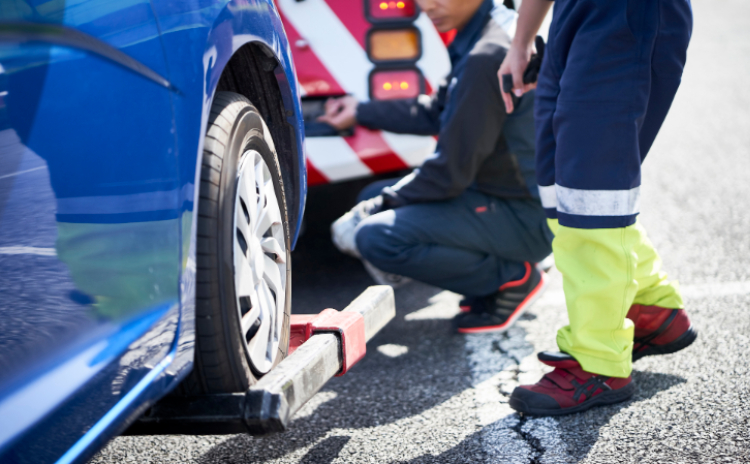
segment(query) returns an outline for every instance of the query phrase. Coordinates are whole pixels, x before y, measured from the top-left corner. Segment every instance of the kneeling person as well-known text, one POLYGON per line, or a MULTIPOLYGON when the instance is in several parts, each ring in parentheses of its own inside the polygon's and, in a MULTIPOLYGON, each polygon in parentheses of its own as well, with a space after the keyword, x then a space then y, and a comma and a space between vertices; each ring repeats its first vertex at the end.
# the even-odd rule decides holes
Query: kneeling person
POLYGON ((406 177, 365 189, 363 201, 340 221, 358 222, 355 231, 356 248, 363 258, 382 271, 405 276, 465 295, 465 304, 471 308, 457 317, 455 323, 459 332, 468 333, 506 330, 540 294, 546 282, 545 277, 535 264, 550 254, 552 237, 539 198, 534 168, 535 146, 534 142, 533 93, 525 95, 511 116, 506 113, 495 75, 510 45, 510 37, 492 17, 492 0, 417 0, 439 31, 459 30, 449 49, 452 70, 446 81, 431 98, 423 94, 417 99, 359 102, 351 97, 329 100, 322 120, 341 130, 356 125, 392 132, 439 136, 436 151, 421 167, 406 177))

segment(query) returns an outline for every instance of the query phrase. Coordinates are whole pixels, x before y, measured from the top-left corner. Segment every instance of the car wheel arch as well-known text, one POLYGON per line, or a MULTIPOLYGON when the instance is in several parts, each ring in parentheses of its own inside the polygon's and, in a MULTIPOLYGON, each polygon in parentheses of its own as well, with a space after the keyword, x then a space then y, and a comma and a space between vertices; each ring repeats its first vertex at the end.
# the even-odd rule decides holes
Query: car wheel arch
MULTIPOLYGON (((302 134, 298 134, 298 127, 302 127, 294 108, 292 85, 287 78, 275 53, 263 42, 250 41, 239 47, 229 58, 222 69, 216 85, 212 93, 214 97, 218 91, 229 91, 245 96, 257 107, 269 128, 276 150, 281 168, 283 187, 288 203, 288 220, 293 229, 299 222, 306 191, 299 186, 304 185, 299 177, 306 175, 300 168, 300 148, 302 134)), ((289 247, 293 246, 297 230, 290 230, 289 247)))

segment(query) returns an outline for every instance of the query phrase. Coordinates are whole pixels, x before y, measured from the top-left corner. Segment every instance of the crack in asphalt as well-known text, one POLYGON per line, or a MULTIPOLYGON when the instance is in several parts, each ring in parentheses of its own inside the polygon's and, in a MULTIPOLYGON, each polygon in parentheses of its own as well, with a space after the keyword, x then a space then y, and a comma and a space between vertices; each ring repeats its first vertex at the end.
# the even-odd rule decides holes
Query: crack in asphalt
POLYGON ((541 458, 545 455, 546 451, 545 447, 542 445, 541 440, 536 437, 529 431, 524 431, 523 427, 527 424, 528 418, 519 414, 519 419, 517 424, 510 428, 516 432, 521 439, 528 445, 531 450, 532 454, 530 458, 529 464, 541 464, 541 458))
POLYGON ((488 334, 467 337, 466 342, 467 353, 474 383, 477 387, 478 414, 483 425, 482 438, 482 445, 488 457, 487 462, 511 462, 536 463, 549 462, 549 446, 556 446, 557 440, 547 441, 549 431, 549 437, 556 437, 555 424, 548 424, 527 418, 519 415, 509 407, 508 400, 513 390, 528 374, 527 369, 523 367, 534 352, 532 341, 527 338, 527 328, 521 325, 501 334, 488 334))
MULTIPOLYGON (((517 355, 502 347, 501 342, 503 340, 493 340, 491 346, 492 351, 494 351, 504 355, 514 361, 518 366, 521 362, 517 355)), ((503 333, 502 336, 504 340, 511 340, 507 333, 503 333)))
MULTIPOLYGON (((540 439, 534 436, 531 431, 533 424, 528 422, 528 417, 518 413, 518 422, 510 428, 527 444, 531 451, 531 455, 528 462, 530 464, 541 464, 541 459, 547 452, 540 439), (530 429, 524 432, 524 426, 528 423, 530 429)), ((516 362, 514 368, 505 368, 506 372, 512 373, 510 380, 515 383, 519 383, 519 378, 521 371, 520 367, 521 361, 516 355, 505 349, 500 344, 501 340, 493 340, 491 346, 492 351, 498 352, 516 362)), ((512 394, 499 387, 498 392, 508 399, 512 394)), ((503 337, 506 341, 510 339, 507 333, 502 333, 503 337)))

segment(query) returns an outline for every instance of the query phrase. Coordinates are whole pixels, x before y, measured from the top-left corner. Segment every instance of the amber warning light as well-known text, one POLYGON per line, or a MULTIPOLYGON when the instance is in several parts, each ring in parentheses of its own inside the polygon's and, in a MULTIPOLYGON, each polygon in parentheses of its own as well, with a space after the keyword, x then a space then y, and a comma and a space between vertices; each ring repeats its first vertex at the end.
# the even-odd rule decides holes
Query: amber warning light
POLYGON ((414 61, 418 60, 421 54, 421 45, 420 34, 416 28, 408 28, 404 29, 381 29, 383 30, 374 29, 369 32, 367 36, 367 49, 369 58, 374 62, 401 61, 414 61))
POLYGON ((414 0, 369 0, 369 15, 372 19, 377 20, 402 19, 411 18, 415 16, 416 10, 414 0))
POLYGON ((371 97, 375 100, 384 100, 408 98, 413 98, 419 96, 422 86, 422 78, 418 71, 411 69, 409 70, 399 70, 377 71, 372 74, 370 79, 371 91, 371 97))

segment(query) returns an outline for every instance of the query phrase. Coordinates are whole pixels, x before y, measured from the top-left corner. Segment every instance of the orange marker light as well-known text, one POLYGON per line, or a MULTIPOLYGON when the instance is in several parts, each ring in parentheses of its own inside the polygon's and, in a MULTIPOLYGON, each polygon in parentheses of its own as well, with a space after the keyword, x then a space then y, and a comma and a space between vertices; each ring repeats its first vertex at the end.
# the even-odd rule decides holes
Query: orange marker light
POLYGON ((421 42, 419 34, 416 28, 411 27, 402 29, 390 29, 374 30, 369 33, 367 37, 368 43, 368 53, 371 60, 375 62, 392 61, 408 61, 418 59, 421 52, 421 42))
POLYGON ((401 82, 400 87, 403 90, 407 90, 409 87, 408 83, 406 82, 401 82))
POLYGON ((379 6, 381 10, 385 10, 388 9, 388 4, 384 2, 381 2, 379 6))
POLYGON ((402 9, 406 6, 405 5, 404 2, 398 2, 397 4, 397 8, 402 9))
POLYGON ((392 84, 388 82, 387 82, 383 84, 383 89, 386 90, 391 90, 392 88, 392 84))

